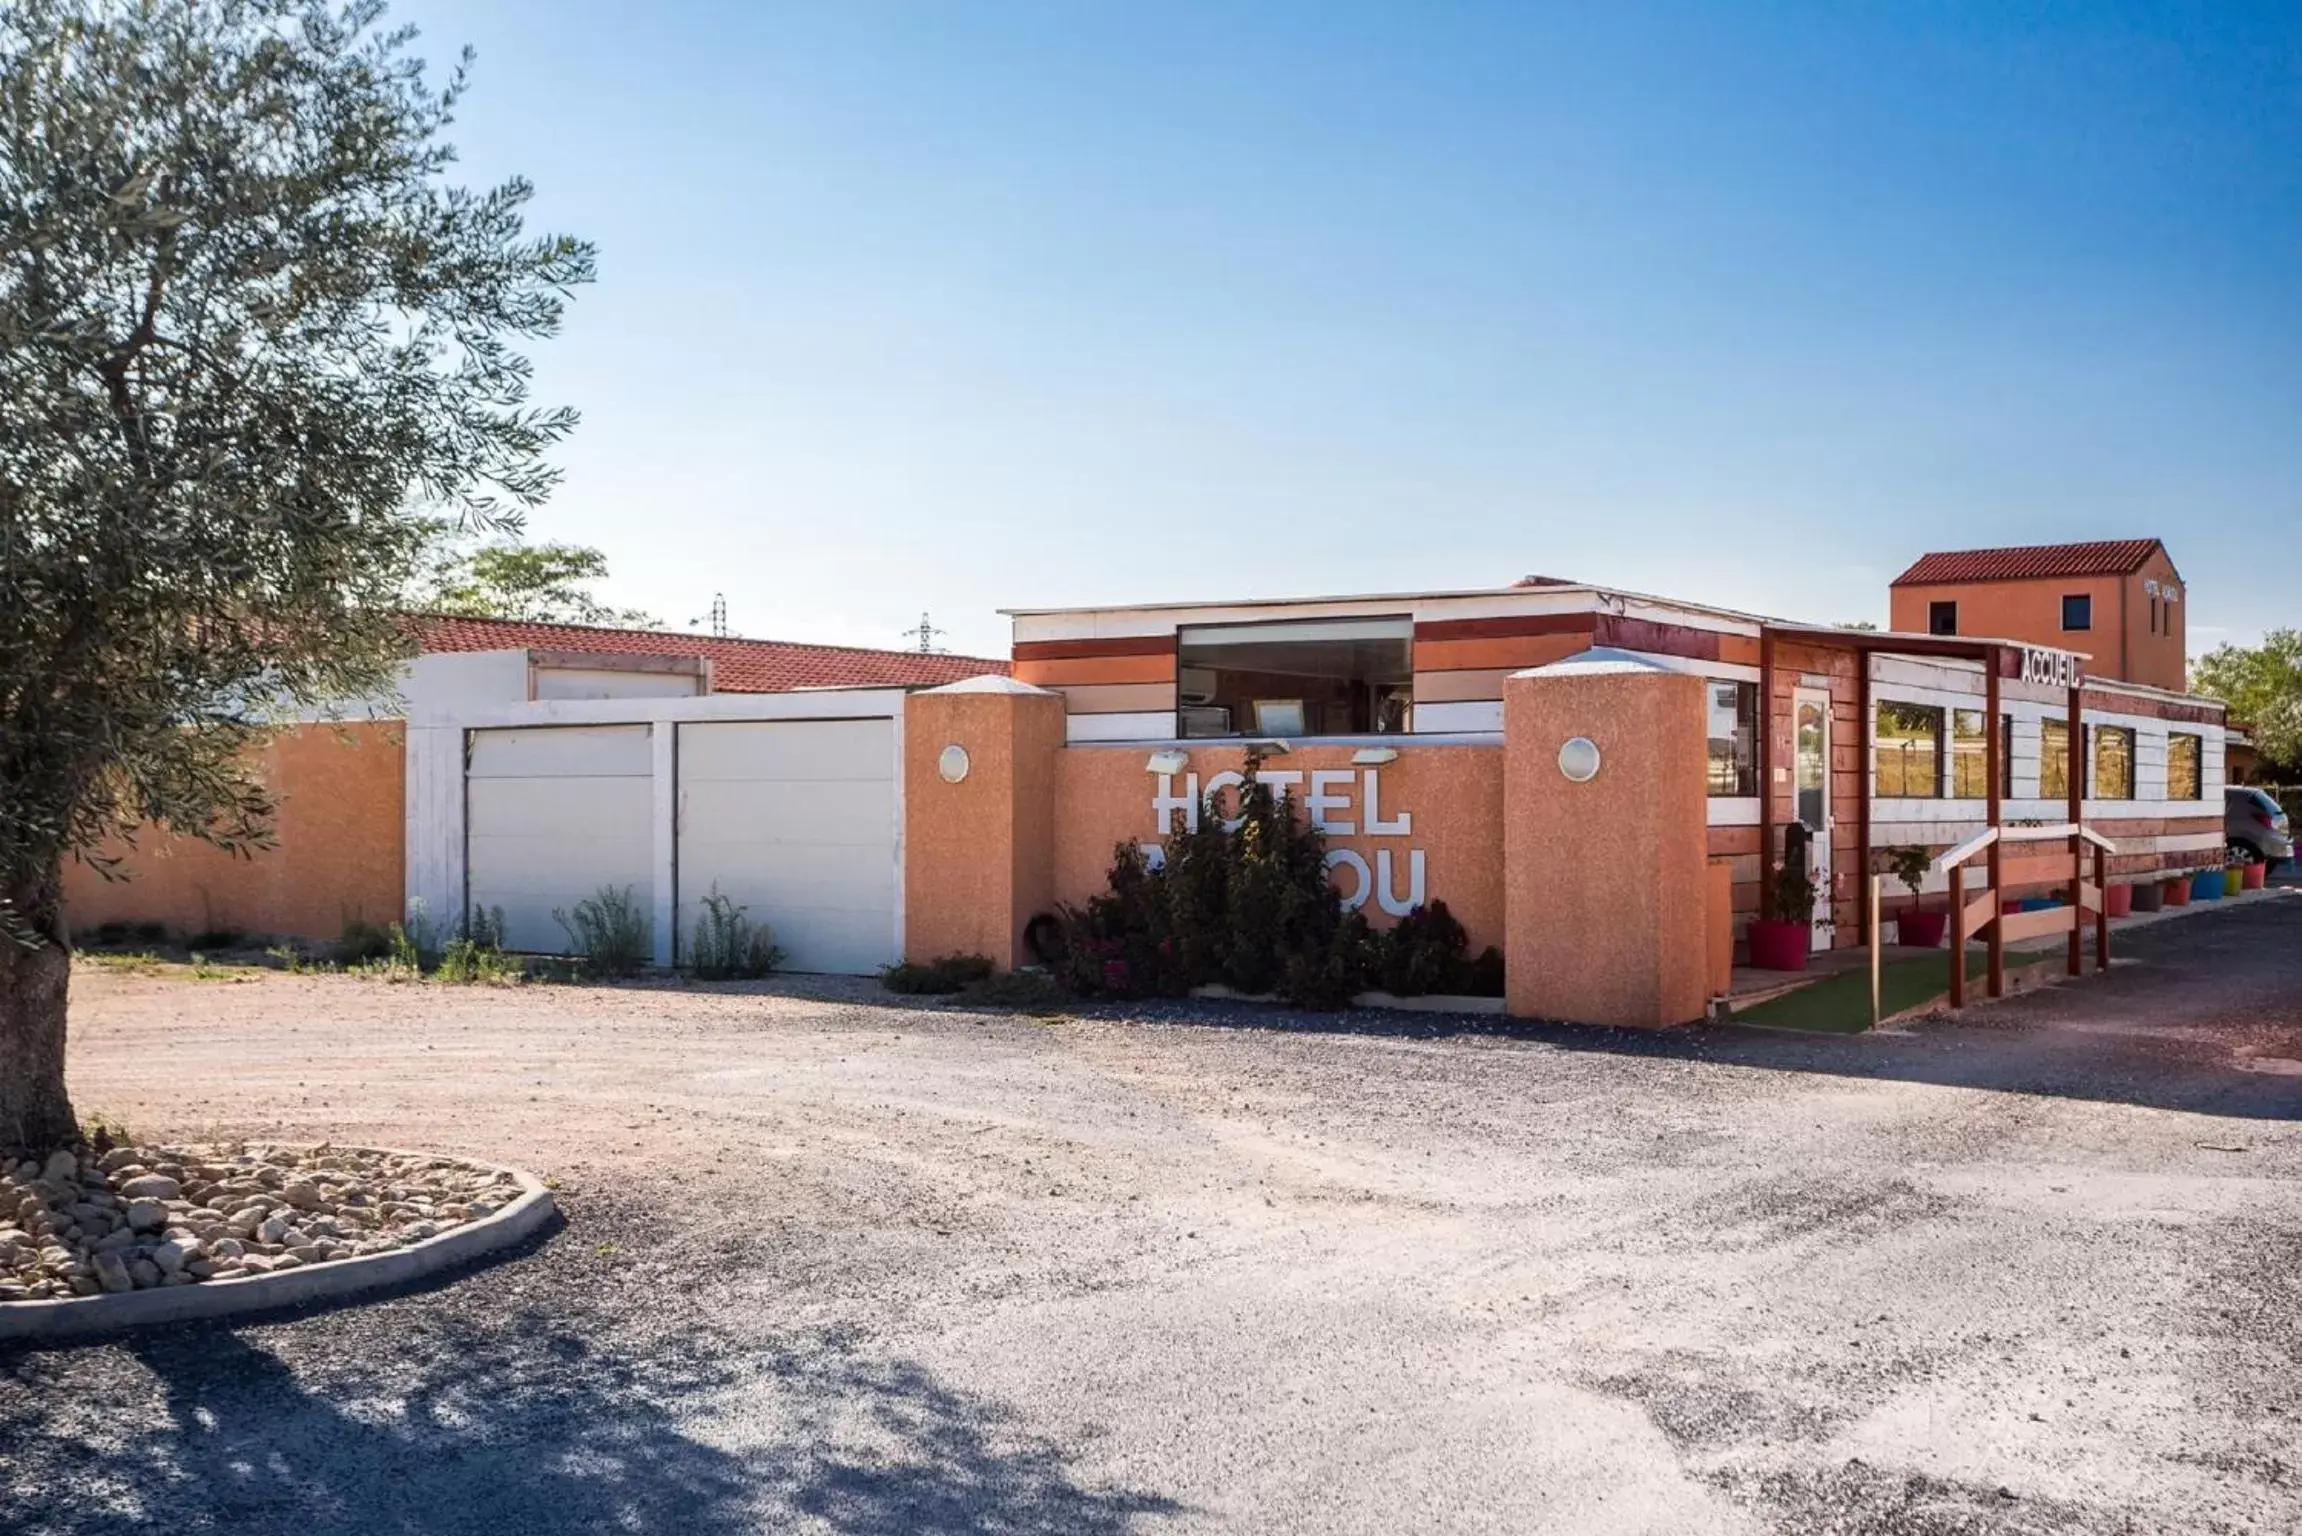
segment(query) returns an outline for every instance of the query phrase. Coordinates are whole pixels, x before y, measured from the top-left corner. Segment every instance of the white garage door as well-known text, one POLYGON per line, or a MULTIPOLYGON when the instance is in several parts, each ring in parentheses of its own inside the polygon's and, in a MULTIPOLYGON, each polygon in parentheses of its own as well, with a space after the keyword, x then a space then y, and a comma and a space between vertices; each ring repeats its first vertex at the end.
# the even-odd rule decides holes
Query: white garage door
POLYGON ((569 935, 553 916, 609 886, 630 887, 643 912, 652 912, 652 746, 649 725, 633 725, 476 730, 471 733, 467 774, 467 885, 473 907, 503 909, 506 947, 540 953, 568 953, 569 935))
POLYGON ((898 851, 893 722, 874 720, 689 723, 678 726, 679 813, 677 846, 678 922, 683 944, 714 887, 770 927, 788 970, 864 974, 897 960, 898 851))

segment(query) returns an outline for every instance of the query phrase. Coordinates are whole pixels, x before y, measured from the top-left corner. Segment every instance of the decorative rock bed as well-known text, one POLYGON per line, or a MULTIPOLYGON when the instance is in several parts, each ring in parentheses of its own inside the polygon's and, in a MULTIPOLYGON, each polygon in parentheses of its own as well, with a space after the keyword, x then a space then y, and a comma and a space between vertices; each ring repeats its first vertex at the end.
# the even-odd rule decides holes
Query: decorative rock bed
POLYGON ((165 1145, 57 1152, 42 1163, 22 1162, 0 1174, 0 1333, 66 1330, 9 1326, 37 1311, 117 1312, 122 1323, 272 1304, 254 1293, 294 1300, 403 1279, 522 1236, 550 1214, 550 1195, 533 1178, 513 1170, 427 1154, 345 1147, 165 1145), (249 1293, 230 1306, 123 1306, 134 1292, 177 1290, 249 1293), (409 1249, 435 1248, 437 1263, 424 1263, 409 1249), (300 1269, 315 1283, 285 1284, 300 1269), (479 1232, 481 1226, 506 1228, 499 1237, 479 1232))

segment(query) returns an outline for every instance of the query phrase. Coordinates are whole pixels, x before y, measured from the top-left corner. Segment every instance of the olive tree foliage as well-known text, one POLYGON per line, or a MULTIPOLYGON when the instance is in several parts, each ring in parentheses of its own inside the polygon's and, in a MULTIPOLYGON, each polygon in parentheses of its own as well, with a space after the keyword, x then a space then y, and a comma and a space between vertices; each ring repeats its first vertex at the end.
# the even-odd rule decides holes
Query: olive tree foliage
POLYGON ((67 943, 60 903, 63 860, 97 858, 106 838, 154 820, 232 850, 261 844, 271 807, 246 753, 277 712, 387 689, 407 642, 393 610, 441 525, 510 530, 554 482, 540 455, 574 425, 573 413, 530 406, 528 365, 512 344, 555 332, 569 291, 593 276, 589 245, 523 230, 524 181, 475 191, 453 184, 449 129, 469 58, 436 83, 373 0, 335 6, 296 0, 8 0, 0 9, 0 1146, 55 1144, 75 1134, 62 1072, 67 943))
POLYGON ((444 543, 436 565, 411 591, 408 605, 419 612, 538 622, 661 629, 662 621, 646 610, 614 608, 596 599, 589 588, 609 575, 606 554, 594 547, 555 542, 535 544, 500 539, 468 550, 458 540, 444 543))

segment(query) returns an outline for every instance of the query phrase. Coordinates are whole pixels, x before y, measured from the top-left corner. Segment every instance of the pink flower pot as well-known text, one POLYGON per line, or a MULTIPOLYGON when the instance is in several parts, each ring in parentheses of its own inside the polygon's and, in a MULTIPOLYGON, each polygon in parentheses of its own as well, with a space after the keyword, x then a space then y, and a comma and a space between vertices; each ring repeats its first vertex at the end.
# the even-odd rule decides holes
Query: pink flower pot
POLYGON ((1898 941, 1905 946, 1934 948, 1943 944, 1949 913, 1912 910, 1897 915, 1898 941))
POLYGON ((2243 866, 2243 874, 2242 889, 2251 891, 2265 888, 2268 869, 2267 863, 2255 862, 2243 866))
POLYGON ((1760 919, 1752 921, 1747 933, 1750 961, 1754 967, 1782 971, 1802 971, 1807 968, 1811 942, 1811 931, 1808 925, 1760 919))
POLYGON ((2112 884, 2104 890, 2105 910, 2108 917, 2115 918, 2127 916, 2132 912, 2133 887, 2128 884, 2112 884))

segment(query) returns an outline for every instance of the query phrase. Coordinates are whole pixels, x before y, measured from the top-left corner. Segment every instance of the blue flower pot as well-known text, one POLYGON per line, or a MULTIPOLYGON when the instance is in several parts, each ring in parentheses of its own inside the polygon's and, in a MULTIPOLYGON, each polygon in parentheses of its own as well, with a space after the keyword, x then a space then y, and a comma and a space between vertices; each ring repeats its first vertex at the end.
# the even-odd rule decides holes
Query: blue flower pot
POLYGON ((2198 872, 2192 880, 2192 893, 2195 900, 2219 900, 2225 895, 2225 876, 2221 869, 2198 872))

